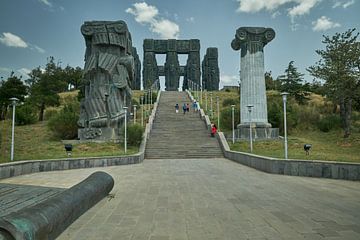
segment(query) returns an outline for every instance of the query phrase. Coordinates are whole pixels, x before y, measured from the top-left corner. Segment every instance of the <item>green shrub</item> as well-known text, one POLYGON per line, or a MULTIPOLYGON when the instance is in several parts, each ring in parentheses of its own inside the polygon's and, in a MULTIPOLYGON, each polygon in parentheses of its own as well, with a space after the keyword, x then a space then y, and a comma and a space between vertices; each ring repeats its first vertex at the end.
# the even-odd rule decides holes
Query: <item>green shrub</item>
POLYGON ((44 120, 48 120, 52 118, 52 117, 58 113, 58 110, 57 110, 53 108, 49 108, 51 109, 46 109, 44 115, 44 120))
POLYGON ((37 120, 37 111, 35 107, 27 103, 24 103, 26 104, 16 107, 15 116, 15 121, 16 125, 26 125, 35 123, 37 120))
POLYGON ((341 120, 339 116, 334 114, 330 114, 332 115, 328 115, 322 118, 318 121, 317 125, 320 131, 324 132, 328 132, 333 129, 338 128, 341 126, 341 120))
MULTIPOLYGON (((232 128, 232 109, 231 107, 227 107, 222 110, 220 114, 220 119, 221 129, 226 130, 231 130, 232 128)), ((234 107, 234 119, 235 129, 240 122, 240 117, 239 108, 234 107)))
POLYGON ((298 124, 301 129, 309 130, 310 129, 315 129, 317 128, 317 124, 320 118, 319 108, 313 106, 309 106, 303 105, 298 112, 298 124))
POLYGON ((268 109, 268 120, 271 124, 273 128, 278 128, 282 127, 283 116, 282 103, 281 96, 269 96, 267 101, 268 109))
POLYGON ((80 107, 79 106, 79 102, 76 101, 71 103, 66 104, 62 110, 51 118, 48 123, 48 127, 53 133, 55 137, 63 139, 75 139, 77 136, 77 131, 78 129, 77 122, 79 118, 80 107))
MULTIPOLYGON (((283 114, 284 116, 282 97, 279 95, 271 95, 273 96, 268 96, 268 119, 269 123, 271 123, 273 128, 279 128, 280 134, 283 134, 284 127, 283 120, 284 122, 283 114)), ((299 121, 299 114, 300 108, 299 106, 294 99, 288 99, 287 106, 287 128, 288 132, 290 132, 298 125, 299 121)))
MULTIPOLYGON (((143 94, 143 95, 139 97, 139 103, 141 103, 141 97, 143 97, 143 102, 144 100, 143 104, 145 104, 145 101, 147 104, 149 100, 150 101, 151 100, 149 94, 150 93, 147 93, 143 94)), ((152 101, 153 105, 155 103, 157 98, 157 94, 156 90, 153 90, 152 93, 152 101)))
POLYGON ((139 146, 141 143, 144 130, 144 128, 139 124, 129 124, 131 125, 127 126, 127 143, 132 146, 139 146))
POLYGON ((223 100, 222 105, 224 107, 230 106, 233 105, 238 105, 239 103, 239 99, 227 98, 223 100))

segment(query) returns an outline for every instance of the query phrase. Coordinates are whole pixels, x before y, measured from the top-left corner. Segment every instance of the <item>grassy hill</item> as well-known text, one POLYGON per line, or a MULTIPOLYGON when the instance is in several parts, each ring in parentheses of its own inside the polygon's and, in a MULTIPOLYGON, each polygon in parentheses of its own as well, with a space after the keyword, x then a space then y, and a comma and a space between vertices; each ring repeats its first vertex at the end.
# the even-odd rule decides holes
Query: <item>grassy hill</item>
MULTIPOLYGON (((44 159, 48 159, 67 158, 64 147, 64 143, 60 140, 55 138, 54 137, 47 127, 47 121, 43 121, 34 124, 22 126, 15 126, 15 136, 14 159, 16 161, 21 160, 44 159)), ((73 149, 72 157, 86 157, 105 156, 124 155, 124 147, 122 143, 83 143, 79 144, 73 144, 74 148, 73 149)), ((11 137, 11 120, 7 120, 5 121, 0 121, 1 140, 0 143, 0 163, 8 162, 10 159, 11 137)), ((51 112, 58 111, 62 108, 65 103, 72 101, 77 97, 78 92, 76 91, 60 93, 61 103, 60 107, 50 107, 45 110, 45 116, 50 117, 51 112)), ((128 146, 127 155, 137 153, 139 148, 128 146)), ((133 99, 137 100, 141 94, 141 91, 133 91, 133 99)), ((138 120, 140 115, 138 114, 138 120)))
MULTIPOLYGON (((333 104, 319 95, 311 94, 306 105, 300 105, 290 98, 287 105, 288 113, 288 159, 295 159, 322 160, 350 162, 360 162, 360 112, 353 112, 352 129, 352 133, 350 137, 346 139, 343 138, 343 132, 338 122, 338 113, 332 114, 334 108, 333 104), (327 132, 324 132, 319 129, 319 122, 328 117, 335 115, 335 122, 329 124, 334 127, 327 132), (312 144, 312 149, 307 157, 303 148, 304 144, 312 144)), ((271 157, 284 158, 284 144, 282 139, 272 141, 268 140, 264 141, 254 141, 254 149, 253 153, 271 157)), ((213 117, 211 121, 217 124, 217 112, 216 97, 219 97, 219 103, 220 113, 231 107, 222 105, 225 101, 232 102, 228 99, 232 99, 237 108, 239 108, 239 95, 237 91, 232 90, 230 91, 215 91, 212 93, 213 103, 213 117)), ((282 118, 282 105, 280 93, 276 91, 267 91, 269 121, 273 116, 274 113, 281 117, 279 126, 272 126, 280 128, 281 135, 283 135, 282 131, 283 127, 282 118), (279 104, 279 108, 271 112, 276 104, 279 104)), ((233 144, 229 141, 230 148, 236 151, 249 152, 249 140, 244 140, 233 144)), ((209 93, 202 93, 202 108, 205 109, 206 103, 205 104, 207 94, 208 115, 211 115, 210 109, 211 102, 209 93)), ((231 137, 231 125, 223 123, 225 120, 220 114, 220 125, 221 131, 228 132, 231 137)), ((231 120, 231 116, 226 119, 232 121, 231 120)), ((236 121, 235 126, 240 123, 236 121)))

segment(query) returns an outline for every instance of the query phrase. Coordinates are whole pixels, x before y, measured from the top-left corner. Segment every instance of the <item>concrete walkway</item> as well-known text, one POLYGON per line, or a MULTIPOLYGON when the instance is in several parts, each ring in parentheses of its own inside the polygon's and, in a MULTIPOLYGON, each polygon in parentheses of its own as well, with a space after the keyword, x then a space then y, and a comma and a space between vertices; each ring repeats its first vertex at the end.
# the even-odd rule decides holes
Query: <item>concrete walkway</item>
POLYGON ((0 181, 0 183, 34 185, 48 187, 69 187, 85 178, 94 171, 104 171, 109 173, 115 178, 114 197, 104 199, 74 222, 58 239, 121 240, 130 239, 153 240, 250 239, 342 239, 360 239, 360 182, 285 176, 267 174, 224 159, 174 159, 172 160, 146 160, 141 164, 92 169, 86 169, 39 173, 17 177, 0 181))

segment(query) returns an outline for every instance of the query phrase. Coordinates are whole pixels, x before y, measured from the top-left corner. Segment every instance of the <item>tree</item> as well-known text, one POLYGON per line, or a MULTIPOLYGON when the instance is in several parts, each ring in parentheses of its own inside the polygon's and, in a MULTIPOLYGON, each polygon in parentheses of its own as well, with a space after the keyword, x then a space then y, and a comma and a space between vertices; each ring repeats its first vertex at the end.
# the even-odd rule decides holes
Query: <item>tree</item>
POLYGON ((52 58, 51 56, 48 62, 44 71, 42 71, 39 67, 31 71, 30 75, 30 79, 26 81, 30 87, 30 99, 31 103, 37 107, 39 111, 39 121, 43 121, 44 111, 47 106, 58 106, 60 102, 58 93, 67 90, 67 84, 63 77, 63 71, 60 67, 55 65, 53 56, 52 58))
POLYGON ((28 90, 21 78, 14 75, 14 72, 11 72, 11 73, 7 80, 1 82, 0 91, 0 118, 1 120, 5 119, 8 107, 11 103, 9 99, 14 97, 19 99, 22 103, 23 102, 28 90))
POLYGON ((307 96, 309 95, 308 91, 309 85, 307 84, 303 85, 302 83, 304 74, 298 72, 297 68, 294 65, 294 61, 290 61, 288 66, 286 70, 285 71, 285 75, 282 75, 278 77, 278 79, 281 83, 280 89, 278 89, 282 92, 288 92, 292 97, 293 95, 295 99, 299 104, 303 104, 308 100, 307 96))
POLYGON ((270 70, 269 72, 265 72, 265 80, 266 90, 279 90, 281 84, 280 81, 276 79, 274 80, 272 76, 272 72, 270 70))
POLYGON ((81 68, 79 67, 74 68, 68 65, 63 70, 63 76, 68 85, 71 85, 75 88, 73 89, 77 89, 80 87, 82 79, 83 72, 81 68))
POLYGON ((360 33, 355 33, 356 29, 350 29, 343 33, 337 33, 331 37, 323 35, 324 39, 322 42, 326 45, 325 50, 316 50, 316 53, 322 58, 312 66, 307 69, 312 76, 325 80, 325 85, 326 96, 328 97, 334 102, 340 105, 340 116, 342 123, 342 127, 344 131, 344 138, 350 137, 351 129, 351 121, 352 105, 353 101, 359 97, 360 79, 360 44, 356 41, 360 33))

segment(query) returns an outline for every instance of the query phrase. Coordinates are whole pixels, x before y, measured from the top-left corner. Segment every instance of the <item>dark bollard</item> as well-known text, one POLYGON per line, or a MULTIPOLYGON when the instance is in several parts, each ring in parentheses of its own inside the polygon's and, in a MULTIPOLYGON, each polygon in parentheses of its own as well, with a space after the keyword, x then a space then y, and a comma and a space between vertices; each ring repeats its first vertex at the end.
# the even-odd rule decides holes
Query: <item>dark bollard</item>
POLYGON ((114 180, 110 175, 104 172, 95 172, 78 184, 49 199, 34 206, 22 209, 20 211, 11 213, 5 216, 0 219, 0 240, 47 240, 54 239, 63 232, 66 228, 86 211, 97 203, 102 199, 107 196, 114 186, 114 180))

